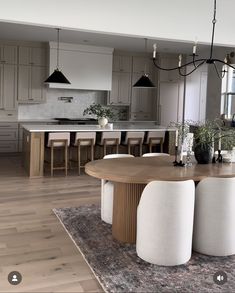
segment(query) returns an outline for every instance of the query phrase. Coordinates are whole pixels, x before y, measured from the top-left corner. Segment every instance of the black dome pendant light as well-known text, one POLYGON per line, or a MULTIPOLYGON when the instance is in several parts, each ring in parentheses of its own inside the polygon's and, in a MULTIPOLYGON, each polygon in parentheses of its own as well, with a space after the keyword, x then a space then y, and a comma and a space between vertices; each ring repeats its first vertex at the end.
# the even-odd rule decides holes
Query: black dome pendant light
POLYGON ((55 29, 57 30, 57 64, 56 68, 52 74, 45 80, 45 83, 55 83, 68 84, 72 84, 69 81, 59 69, 59 33, 60 29, 59 28, 55 29))
MULTIPOLYGON (((155 86, 152 81, 151 81, 146 73, 146 61, 145 63, 145 71, 144 75, 141 76, 138 80, 133 86, 133 87, 140 88, 155 88, 155 86)), ((145 37, 145 51, 147 54, 147 40, 145 37)))

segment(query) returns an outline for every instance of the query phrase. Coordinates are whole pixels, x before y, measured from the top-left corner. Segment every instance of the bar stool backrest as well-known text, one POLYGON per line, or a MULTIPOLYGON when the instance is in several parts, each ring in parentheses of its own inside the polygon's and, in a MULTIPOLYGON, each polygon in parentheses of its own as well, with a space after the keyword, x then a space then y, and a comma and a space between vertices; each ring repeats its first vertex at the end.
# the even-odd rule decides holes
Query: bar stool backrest
POLYGON ((121 140, 121 132, 119 131, 113 131, 109 132, 102 132, 101 136, 101 140, 100 144, 103 146, 105 141, 106 145, 116 145, 116 143, 120 144, 121 140))
POLYGON ((70 133, 68 132, 57 132, 53 133, 53 132, 48 134, 48 141, 47 145, 48 147, 52 147, 52 141, 54 141, 53 143, 53 147, 60 147, 65 146, 65 141, 67 141, 67 146, 71 145, 70 144, 70 133))
POLYGON ((165 135, 165 131, 149 131, 147 132, 146 143, 149 144, 150 142, 150 138, 152 143, 153 144, 157 144, 164 143, 165 135))
POLYGON ((74 146, 77 146, 78 140, 79 138, 80 142, 80 145, 84 146, 88 146, 91 145, 91 141, 93 140, 93 145, 95 145, 96 139, 96 132, 76 132, 74 146))
POLYGON ((139 131, 131 132, 133 131, 130 131, 126 132, 126 134, 124 144, 128 144, 128 140, 129 142, 129 143, 133 145, 137 145, 141 143, 139 142, 143 143, 145 132, 143 131, 139 131))

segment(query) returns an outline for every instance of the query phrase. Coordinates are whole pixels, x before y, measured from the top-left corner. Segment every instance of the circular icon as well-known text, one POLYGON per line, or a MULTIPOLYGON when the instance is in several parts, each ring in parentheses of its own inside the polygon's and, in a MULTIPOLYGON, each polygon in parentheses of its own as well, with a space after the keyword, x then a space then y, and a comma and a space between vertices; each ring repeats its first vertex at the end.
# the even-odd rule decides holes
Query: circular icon
POLYGON ((22 275, 17 271, 13 271, 9 273, 8 276, 8 282, 12 285, 19 285, 17 284, 21 283, 22 279, 22 275))
POLYGON ((227 281, 227 274, 223 271, 218 271, 213 275, 213 279, 216 284, 221 285, 225 284, 227 281))

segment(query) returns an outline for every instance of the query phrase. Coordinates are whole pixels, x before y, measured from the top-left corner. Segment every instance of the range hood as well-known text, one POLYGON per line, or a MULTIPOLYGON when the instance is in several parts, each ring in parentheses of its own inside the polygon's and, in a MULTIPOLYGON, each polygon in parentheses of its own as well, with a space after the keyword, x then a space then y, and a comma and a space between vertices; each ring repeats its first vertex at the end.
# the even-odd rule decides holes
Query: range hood
MULTIPOLYGON (((112 68, 113 52, 113 48, 90 46, 74 44, 60 43, 60 65, 63 70, 64 74, 70 82, 72 84, 63 84, 55 83, 49 84, 49 88, 79 89, 80 90, 95 90, 110 91, 112 86, 112 68)), ((56 67, 57 55, 57 45, 54 41, 49 43, 50 49, 50 57, 49 61, 50 73, 52 73, 56 67)))

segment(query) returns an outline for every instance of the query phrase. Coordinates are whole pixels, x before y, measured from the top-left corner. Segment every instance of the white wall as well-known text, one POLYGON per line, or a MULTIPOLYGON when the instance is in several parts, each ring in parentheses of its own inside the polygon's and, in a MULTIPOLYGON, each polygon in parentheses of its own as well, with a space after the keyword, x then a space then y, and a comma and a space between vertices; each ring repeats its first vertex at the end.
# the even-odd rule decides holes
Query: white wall
POLYGON ((20 104, 18 108, 18 119, 47 119, 59 117, 72 118, 79 118, 83 117, 83 110, 87 107, 94 102, 99 103, 104 103, 106 98, 107 92, 103 91, 85 91, 71 90, 53 89, 49 89, 48 91, 46 103, 42 104, 34 104, 28 105, 24 104, 20 104), (57 97, 73 97, 73 101, 70 103, 66 103, 63 101, 59 101, 57 97))
MULTIPOLYGON (((101 0, 97 1, 91 0, 42 0, 38 1, 26 0, 0 0, 0 20, 4 21, 17 22, 28 24, 32 24, 91 31, 103 32, 126 35, 132 35, 151 38, 159 38, 172 40, 193 41, 197 37, 199 42, 210 43, 211 27, 211 23, 213 12, 213 6, 214 0, 151 0, 145 1, 127 0, 101 0)), ((216 30, 215 43, 234 46, 235 45, 234 22, 235 0, 217 0, 217 25, 216 30)))

